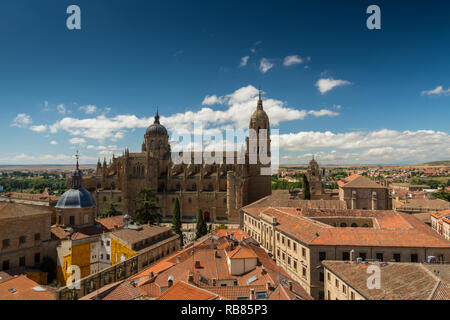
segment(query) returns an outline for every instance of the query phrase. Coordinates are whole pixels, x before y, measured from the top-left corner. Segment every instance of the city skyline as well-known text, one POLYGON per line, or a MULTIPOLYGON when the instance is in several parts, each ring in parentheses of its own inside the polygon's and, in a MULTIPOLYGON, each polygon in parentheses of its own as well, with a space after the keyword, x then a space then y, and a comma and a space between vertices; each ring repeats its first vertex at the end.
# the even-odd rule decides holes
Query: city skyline
POLYGON ((279 4, 204 2, 189 4, 135 1, 134 6, 122 7, 119 1, 110 1, 106 4, 78 1, 82 18, 81 30, 68 30, 65 25, 67 3, 21 1, 0 5, 0 35, 8 45, 1 53, 0 107, 4 115, 0 122, 5 131, 0 154, 0 164, 73 164, 75 151, 80 150, 82 163, 95 163, 97 159, 121 154, 126 147, 139 152, 145 128, 152 123, 158 106, 162 124, 172 133, 174 129, 191 130, 194 120, 203 121, 207 129, 247 128, 249 118, 256 106, 259 88, 263 91, 264 108, 270 119, 272 128, 280 130, 280 164, 305 164, 313 155, 322 164, 411 164, 450 159, 450 136, 448 132, 450 88, 447 55, 450 44, 444 39, 450 28, 444 13, 448 11, 448 5, 442 2, 426 7, 427 15, 423 15, 424 5, 416 3, 405 5, 381 3, 382 30, 369 30, 365 27, 367 2, 353 2, 347 6, 325 1, 320 4, 286 2, 279 4))

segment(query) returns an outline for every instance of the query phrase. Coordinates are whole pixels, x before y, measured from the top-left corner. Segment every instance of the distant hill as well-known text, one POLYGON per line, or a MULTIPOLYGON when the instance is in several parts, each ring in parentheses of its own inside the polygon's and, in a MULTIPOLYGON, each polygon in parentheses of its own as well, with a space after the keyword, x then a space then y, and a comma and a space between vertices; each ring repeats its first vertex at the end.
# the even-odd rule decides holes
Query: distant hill
POLYGON ((424 163, 423 165, 430 166, 450 166, 450 160, 444 160, 442 161, 436 161, 424 163))

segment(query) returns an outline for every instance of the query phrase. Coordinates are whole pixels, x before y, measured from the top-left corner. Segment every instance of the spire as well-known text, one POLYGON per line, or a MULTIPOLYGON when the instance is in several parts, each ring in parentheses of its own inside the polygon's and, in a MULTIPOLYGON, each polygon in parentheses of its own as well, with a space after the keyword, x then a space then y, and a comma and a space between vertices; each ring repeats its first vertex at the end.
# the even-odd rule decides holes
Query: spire
POLYGON ((157 108, 157 114, 156 112, 154 123, 156 124, 160 124, 159 120, 160 116, 159 118, 158 106, 157 108))
POLYGON ((261 94, 261 90, 259 90, 259 97, 257 107, 258 110, 263 110, 263 107, 261 94))
POLYGON ((77 152, 75 156, 76 160, 76 169, 73 173, 72 178, 72 189, 81 189, 82 187, 82 172, 79 168, 79 154, 77 149, 77 152))

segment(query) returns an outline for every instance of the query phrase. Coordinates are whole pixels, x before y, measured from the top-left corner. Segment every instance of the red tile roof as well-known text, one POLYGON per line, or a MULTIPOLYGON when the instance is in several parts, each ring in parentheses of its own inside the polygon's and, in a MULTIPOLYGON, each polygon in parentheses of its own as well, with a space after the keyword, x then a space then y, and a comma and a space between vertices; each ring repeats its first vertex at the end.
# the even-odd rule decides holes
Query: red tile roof
POLYGON ((338 186, 342 188, 385 188, 385 187, 366 177, 362 176, 358 174, 354 174, 341 180, 337 182, 338 186))
POLYGON ((55 293, 44 287, 23 275, 11 278, 0 283, 0 300, 56 300, 56 297, 55 293))
POLYGON ((179 282, 175 284, 158 297, 156 300, 219 300, 221 299, 218 294, 209 291, 190 284, 183 281, 179 281, 179 282))
POLYGON ((236 240, 241 241, 246 238, 250 238, 250 236, 242 230, 240 229, 218 229, 220 230, 213 231, 212 234, 218 237, 224 237, 228 235, 233 236, 236 240))
POLYGON ((121 216, 118 216, 103 218, 96 219, 96 222, 101 225, 104 229, 108 231, 112 231, 123 227, 123 215, 119 215, 121 216))

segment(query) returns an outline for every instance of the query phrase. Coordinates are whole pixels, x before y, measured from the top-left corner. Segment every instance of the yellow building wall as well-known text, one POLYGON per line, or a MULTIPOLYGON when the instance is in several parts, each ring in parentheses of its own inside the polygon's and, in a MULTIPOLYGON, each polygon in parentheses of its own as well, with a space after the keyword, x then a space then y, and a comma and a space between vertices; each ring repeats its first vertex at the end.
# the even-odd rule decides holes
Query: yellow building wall
POLYGON ((77 265, 80 269, 80 279, 90 275, 90 261, 91 249, 90 242, 86 242, 78 245, 72 245, 71 252, 63 256, 63 267, 58 266, 57 275, 58 282, 65 286, 68 278, 71 274, 66 272, 70 265, 77 265))
POLYGON ((123 253, 124 257, 125 255, 125 259, 128 259, 136 255, 136 252, 120 242, 112 238, 111 241, 111 265, 114 265, 122 261, 120 259, 123 253))

